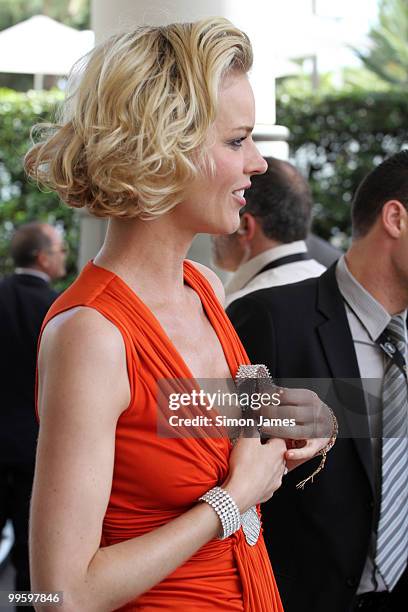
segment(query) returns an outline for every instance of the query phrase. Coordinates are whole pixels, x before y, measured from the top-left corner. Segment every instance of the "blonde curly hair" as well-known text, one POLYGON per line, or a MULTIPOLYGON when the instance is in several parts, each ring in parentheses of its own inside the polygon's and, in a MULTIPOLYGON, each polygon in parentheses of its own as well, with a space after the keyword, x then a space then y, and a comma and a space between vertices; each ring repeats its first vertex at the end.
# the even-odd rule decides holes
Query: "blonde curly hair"
POLYGON ((86 207, 94 216, 151 219, 171 210, 182 200, 184 190, 189 181, 212 164, 204 145, 211 125, 215 119, 219 87, 223 77, 231 71, 248 72, 252 64, 252 49, 248 37, 224 18, 211 18, 192 23, 177 23, 161 27, 142 26, 131 32, 114 36, 94 49, 72 73, 69 86, 73 91, 67 98, 57 123, 36 125, 33 129, 33 140, 39 139, 25 156, 26 173, 38 182, 56 191, 67 204, 77 208, 86 207))

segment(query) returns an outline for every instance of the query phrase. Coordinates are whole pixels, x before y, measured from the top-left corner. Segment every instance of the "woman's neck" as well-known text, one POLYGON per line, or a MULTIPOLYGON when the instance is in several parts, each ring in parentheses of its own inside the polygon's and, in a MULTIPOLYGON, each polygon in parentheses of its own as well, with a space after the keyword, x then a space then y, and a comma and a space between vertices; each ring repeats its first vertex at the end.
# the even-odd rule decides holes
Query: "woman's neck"
POLYGON ((114 272, 123 278, 127 284, 142 294, 159 294, 176 299, 180 295, 184 285, 183 274, 183 263, 194 236, 186 233, 177 228, 168 219, 161 218, 151 221, 111 219, 103 246, 95 258, 95 264, 106 268, 114 272))

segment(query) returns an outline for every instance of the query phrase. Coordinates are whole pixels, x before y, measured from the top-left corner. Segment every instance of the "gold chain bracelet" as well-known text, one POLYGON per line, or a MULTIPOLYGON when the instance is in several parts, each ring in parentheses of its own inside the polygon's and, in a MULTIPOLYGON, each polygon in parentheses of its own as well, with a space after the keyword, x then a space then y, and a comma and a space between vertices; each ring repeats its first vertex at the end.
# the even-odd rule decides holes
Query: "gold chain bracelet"
POLYGON ((321 454, 322 458, 319 465, 315 471, 308 477, 297 484, 296 487, 298 489, 304 489, 305 484, 309 481, 313 482, 314 477, 321 471, 322 471, 325 466, 327 454, 334 445, 336 441, 338 433, 338 424, 337 419, 332 409, 328 405, 322 404, 327 407, 330 413, 332 420, 333 427, 332 434, 329 441, 325 447, 318 452, 316 456, 321 454))

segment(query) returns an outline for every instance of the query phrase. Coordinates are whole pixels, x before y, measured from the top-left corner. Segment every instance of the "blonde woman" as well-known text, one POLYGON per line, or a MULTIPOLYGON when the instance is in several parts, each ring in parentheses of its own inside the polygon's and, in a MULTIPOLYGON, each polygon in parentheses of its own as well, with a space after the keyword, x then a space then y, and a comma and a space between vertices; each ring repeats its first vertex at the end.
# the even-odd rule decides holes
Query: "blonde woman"
MULTIPOLYGON (((285 440, 242 439, 233 447, 227 438, 165 439, 156 434, 156 383, 158 379, 232 378, 247 357, 222 308, 222 285, 212 272, 184 258, 196 233, 230 233, 236 230, 251 175, 263 172, 267 166, 253 144, 254 100, 246 74, 253 60, 249 39, 226 20, 216 18, 195 23, 143 28, 112 38, 92 52, 75 91, 67 101, 64 118, 26 156, 28 174, 52 188, 71 206, 87 208, 92 215, 109 218, 107 237, 99 253, 52 308, 45 321, 39 354, 38 403, 40 430, 31 517, 31 558, 32 588, 36 591, 64 591, 62 611, 83 612, 118 610, 237 610, 273 612, 282 609, 262 537, 249 544, 239 524, 240 515, 267 498, 280 486, 286 462, 290 468, 314 455, 328 440, 310 440, 304 448, 287 452, 285 440)), ((301 401, 315 403, 315 398, 304 394, 301 401)))

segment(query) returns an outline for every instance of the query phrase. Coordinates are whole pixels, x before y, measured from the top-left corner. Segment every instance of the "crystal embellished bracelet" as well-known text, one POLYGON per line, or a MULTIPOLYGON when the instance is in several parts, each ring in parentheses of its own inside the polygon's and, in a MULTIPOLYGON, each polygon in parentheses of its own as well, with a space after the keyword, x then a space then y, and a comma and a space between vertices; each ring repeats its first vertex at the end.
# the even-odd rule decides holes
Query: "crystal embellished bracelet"
POLYGON ((222 540, 227 538, 241 528, 241 520, 239 510, 235 502, 229 494, 225 490, 218 486, 216 486, 199 498, 199 501, 203 501, 209 504, 217 514, 220 520, 222 527, 222 533, 218 538, 222 540))

